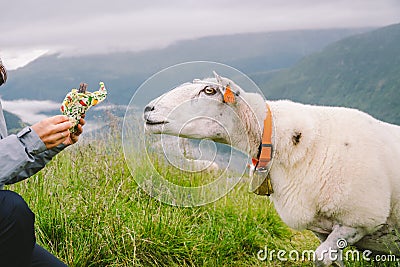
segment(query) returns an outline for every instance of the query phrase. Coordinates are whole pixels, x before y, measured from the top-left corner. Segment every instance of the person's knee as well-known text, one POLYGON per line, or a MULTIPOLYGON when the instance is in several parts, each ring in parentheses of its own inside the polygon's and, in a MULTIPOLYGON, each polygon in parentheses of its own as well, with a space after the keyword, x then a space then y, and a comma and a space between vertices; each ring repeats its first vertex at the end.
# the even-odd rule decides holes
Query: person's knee
POLYGON ((18 194, 14 192, 10 191, 4 191, 0 194, 2 194, 2 200, 0 204, 1 205, 0 212, 2 218, 7 218, 7 221, 18 228, 22 228, 23 230, 28 231, 33 230, 34 220, 35 220, 34 215, 23 198, 18 194))
POLYGON ((32 256, 32 252, 36 241, 34 229, 34 214, 29 208, 27 204, 21 196, 11 191, 0 191, 0 250, 1 266, 30 266, 32 256))
POLYGON ((27 217, 34 217, 34 215, 23 198, 18 194, 12 191, 6 191, 10 196, 10 203, 13 208, 14 215, 16 216, 20 216, 27 219, 27 217))

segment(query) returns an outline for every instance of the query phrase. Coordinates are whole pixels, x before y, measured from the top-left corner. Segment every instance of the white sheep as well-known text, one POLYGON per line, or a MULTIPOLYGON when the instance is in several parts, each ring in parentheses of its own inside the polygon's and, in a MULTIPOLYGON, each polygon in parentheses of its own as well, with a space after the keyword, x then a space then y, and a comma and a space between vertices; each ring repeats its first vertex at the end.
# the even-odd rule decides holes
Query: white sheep
POLYGON ((344 239, 348 245, 353 245, 362 250, 368 249, 376 253, 393 254, 400 255, 400 237, 397 233, 400 222, 400 145, 400 127, 377 120, 365 113, 350 108, 305 105, 288 101, 267 101, 267 106, 261 95, 244 91, 231 80, 221 77, 215 73, 215 79, 196 80, 182 85, 170 91, 149 103, 144 114, 147 131, 200 139, 205 138, 230 145, 249 154, 253 159, 258 157, 263 130, 263 123, 269 105, 272 115, 273 127, 273 160, 270 166, 269 176, 274 192, 270 197, 278 213, 287 225, 297 230, 308 229, 314 232, 322 242, 315 252, 315 261, 317 266, 328 266, 334 262, 342 266, 341 257, 344 239))

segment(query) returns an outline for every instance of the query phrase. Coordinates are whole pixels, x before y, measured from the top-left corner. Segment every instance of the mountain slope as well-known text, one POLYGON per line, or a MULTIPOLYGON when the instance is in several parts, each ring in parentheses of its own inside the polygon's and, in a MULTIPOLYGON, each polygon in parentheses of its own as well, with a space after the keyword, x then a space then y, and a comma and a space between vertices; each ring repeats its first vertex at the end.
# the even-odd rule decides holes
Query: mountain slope
POLYGON ((20 120, 20 118, 16 115, 7 111, 3 110, 5 119, 6 121, 8 134, 11 134, 16 133, 26 126, 26 124, 20 120))
POLYGON ((2 98, 7 100, 23 98, 30 99, 61 101, 66 93, 73 87, 77 87, 81 81, 88 82, 91 90, 96 89, 99 81, 103 80, 110 89, 108 101, 118 104, 127 104, 136 89, 143 82, 152 74, 164 68, 181 62, 197 60, 207 60, 221 62, 237 68, 246 73, 256 72, 289 67, 301 58, 321 49, 330 43, 350 35, 367 29, 334 29, 330 30, 313 30, 244 34, 221 36, 207 37, 194 40, 182 41, 163 49, 147 51, 136 53, 117 53, 113 54, 75 57, 60 57, 56 55, 43 56, 23 68, 10 72, 8 82, 2 89, 2 98))
POLYGON ((384 121, 400 124, 400 23, 376 30, 347 38, 330 45, 322 51, 306 57, 299 62, 292 68, 275 73, 259 74, 253 77, 263 90, 268 99, 280 99, 285 98, 305 103, 346 106, 360 109, 384 121))

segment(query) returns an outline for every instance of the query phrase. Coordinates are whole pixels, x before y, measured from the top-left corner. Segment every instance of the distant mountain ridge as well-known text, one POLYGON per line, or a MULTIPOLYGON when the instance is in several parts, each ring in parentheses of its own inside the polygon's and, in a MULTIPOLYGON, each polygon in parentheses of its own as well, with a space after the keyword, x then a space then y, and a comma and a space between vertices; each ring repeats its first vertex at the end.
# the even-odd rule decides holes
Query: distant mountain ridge
POLYGON ((346 38, 330 45, 321 51, 305 57, 291 68, 277 72, 253 75, 254 79, 263 90, 268 99, 280 99, 284 98, 305 103, 342 106, 358 108, 382 120, 400 125, 400 24, 396 24, 346 38))
POLYGON ((61 101, 65 95, 71 88, 76 87, 83 81, 88 82, 90 90, 97 89, 97 85, 100 80, 104 81, 110 89, 108 101, 117 104, 127 104, 134 92, 149 76, 166 67, 186 61, 205 60, 220 62, 233 66, 246 73, 259 72, 289 67, 303 57, 320 50, 330 43, 356 33, 365 31, 368 29, 333 29, 329 30, 312 30, 243 34, 207 37, 193 40, 181 41, 163 49, 132 53, 117 53, 106 55, 96 55, 64 58, 57 55, 49 55, 41 57, 22 68, 10 72, 9 80, 0 93, 2 98, 8 100, 24 98, 29 99, 61 101))
POLYGON ((289 99, 304 103, 353 107, 364 111, 379 119, 400 125, 400 23, 373 30, 366 29, 298 31, 206 37, 195 40, 179 42, 164 49, 132 53, 123 53, 65 58, 52 55, 41 57, 23 68, 10 72, 10 79, 0 92, 3 99, 17 99, 22 98, 43 100, 47 99, 60 102, 70 88, 78 86, 81 81, 88 82, 90 90, 97 89, 98 80, 103 80, 110 89, 107 101, 117 104, 127 104, 134 92, 145 79, 165 67, 186 61, 207 60, 224 63, 237 68, 250 76, 264 92, 267 99, 289 99))

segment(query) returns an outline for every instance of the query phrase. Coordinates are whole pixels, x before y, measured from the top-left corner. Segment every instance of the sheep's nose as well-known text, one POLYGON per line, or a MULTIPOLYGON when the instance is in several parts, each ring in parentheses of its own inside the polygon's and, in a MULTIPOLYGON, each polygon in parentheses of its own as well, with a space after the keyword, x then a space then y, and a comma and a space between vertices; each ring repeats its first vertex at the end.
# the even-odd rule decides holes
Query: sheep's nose
POLYGON ((150 115, 149 113, 152 111, 154 111, 154 106, 151 106, 149 105, 144 108, 144 112, 143 116, 144 120, 146 120, 147 121, 150 115))
POLYGON ((146 106, 144 110, 144 113, 151 112, 149 111, 154 111, 154 106, 146 106))

